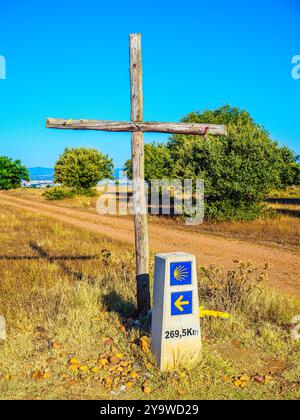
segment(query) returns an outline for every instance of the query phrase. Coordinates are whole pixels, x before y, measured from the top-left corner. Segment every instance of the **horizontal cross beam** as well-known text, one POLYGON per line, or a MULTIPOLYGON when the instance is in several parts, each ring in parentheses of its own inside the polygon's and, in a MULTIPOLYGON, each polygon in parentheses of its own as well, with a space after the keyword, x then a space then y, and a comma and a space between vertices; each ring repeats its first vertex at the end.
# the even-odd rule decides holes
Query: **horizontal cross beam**
POLYGON ((77 120, 57 119, 49 118, 47 121, 47 128, 78 130, 91 130, 113 132, 150 132, 176 134, 205 135, 226 136, 226 127, 223 125, 199 124, 193 123, 177 123, 145 122, 123 122, 115 121, 117 122, 94 120, 83 120, 85 119, 77 120))

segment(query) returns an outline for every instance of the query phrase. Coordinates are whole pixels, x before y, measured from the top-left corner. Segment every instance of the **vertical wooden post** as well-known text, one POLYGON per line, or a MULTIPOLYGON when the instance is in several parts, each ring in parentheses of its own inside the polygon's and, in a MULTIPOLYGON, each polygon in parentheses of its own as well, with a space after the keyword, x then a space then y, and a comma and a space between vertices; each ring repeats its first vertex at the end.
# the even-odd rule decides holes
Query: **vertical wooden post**
MULTIPOLYGON (((138 310, 141 317, 147 314, 151 310, 150 299, 149 253, 148 231, 147 220, 147 203, 145 194, 144 171, 144 141, 143 132, 132 132, 132 171, 133 179, 134 213, 135 234, 137 277, 137 292, 138 310)), ((142 73, 141 34, 130 34, 130 67, 131 89, 131 122, 143 122, 143 98, 142 73)))

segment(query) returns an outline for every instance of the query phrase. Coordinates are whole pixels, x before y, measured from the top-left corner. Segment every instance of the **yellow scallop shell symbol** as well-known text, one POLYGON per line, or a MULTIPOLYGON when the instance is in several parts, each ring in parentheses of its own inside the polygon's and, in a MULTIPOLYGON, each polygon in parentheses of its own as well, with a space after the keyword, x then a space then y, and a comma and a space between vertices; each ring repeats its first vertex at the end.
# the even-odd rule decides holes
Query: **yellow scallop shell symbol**
POLYGON ((182 266, 178 266, 174 271, 174 277, 177 281, 181 282, 187 279, 188 275, 188 269, 186 267, 182 266))

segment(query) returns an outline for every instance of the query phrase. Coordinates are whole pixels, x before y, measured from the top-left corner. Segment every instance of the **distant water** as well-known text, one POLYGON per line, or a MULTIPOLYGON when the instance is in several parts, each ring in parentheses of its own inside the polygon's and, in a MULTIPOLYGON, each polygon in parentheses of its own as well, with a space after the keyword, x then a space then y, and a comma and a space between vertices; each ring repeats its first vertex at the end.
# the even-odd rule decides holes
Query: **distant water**
MULTIPOLYGON (((54 179, 54 169, 52 168, 34 167, 36 168, 29 168, 29 172, 30 178, 33 181, 42 181, 46 180, 49 181, 53 181, 54 179)), ((122 173, 126 170, 123 168, 118 168, 114 170, 114 174, 113 175, 115 179, 122 179, 124 178, 124 174, 122 173)))

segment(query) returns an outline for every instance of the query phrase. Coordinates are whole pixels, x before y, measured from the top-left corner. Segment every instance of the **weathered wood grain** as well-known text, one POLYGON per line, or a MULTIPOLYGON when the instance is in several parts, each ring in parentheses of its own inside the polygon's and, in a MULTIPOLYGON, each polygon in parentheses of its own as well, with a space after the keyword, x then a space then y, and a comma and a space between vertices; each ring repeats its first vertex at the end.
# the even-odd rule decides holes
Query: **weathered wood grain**
MULTIPOLYGON (((138 130, 132 132, 132 160, 134 216, 135 234, 136 253, 137 281, 137 296, 138 310, 141 317, 145 315, 151 310, 150 293, 149 256, 149 251, 147 211, 147 206, 145 193, 144 172, 144 140, 142 131, 138 130)), ((130 69, 131 91, 131 120, 139 123, 143 121, 143 99, 142 76, 141 34, 130 34, 130 69)))
POLYGON ((140 122, 138 121, 132 122, 90 120, 77 120, 57 119, 49 118, 47 121, 47 128, 78 130, 91 130, 113 132, 153 132, 162 133, 179 134, 204 135, 208 134, 218 136, 226 136, 226 127, 222 125, 201 124, 185 123, 159 122, 140 122))

